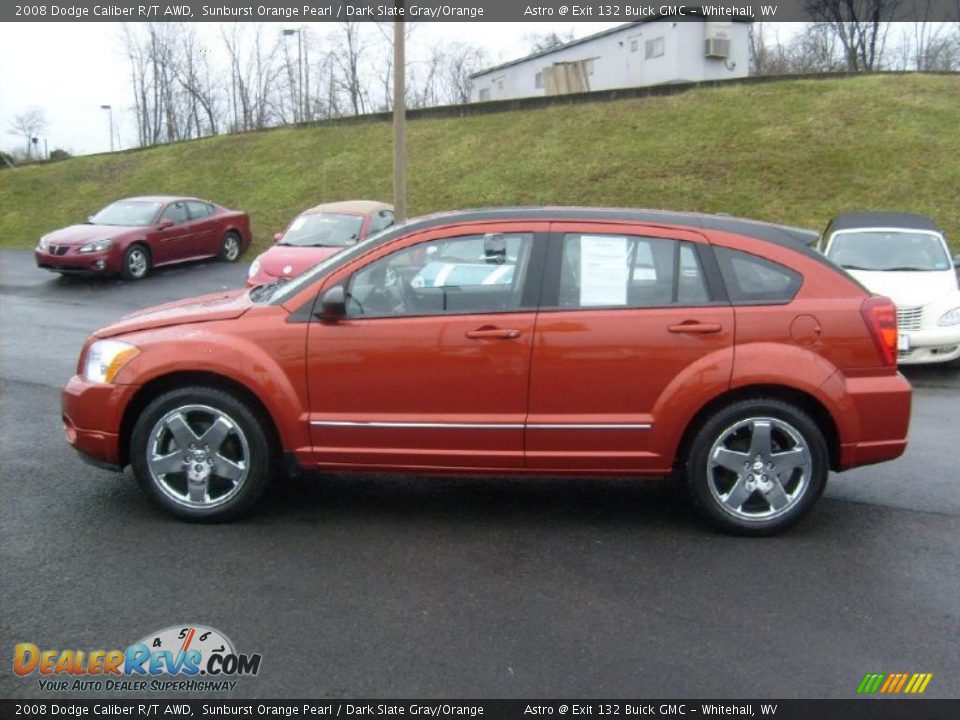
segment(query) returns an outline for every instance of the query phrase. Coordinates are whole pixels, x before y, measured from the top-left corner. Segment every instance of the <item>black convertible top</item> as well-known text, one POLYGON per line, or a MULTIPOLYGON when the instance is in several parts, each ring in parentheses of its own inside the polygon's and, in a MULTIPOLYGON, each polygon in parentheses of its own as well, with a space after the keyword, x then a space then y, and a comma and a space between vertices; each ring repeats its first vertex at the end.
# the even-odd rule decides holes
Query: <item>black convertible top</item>
POLYGON ((941 228, 931 219, 925 216, 913 213, 899 212, 873 211, 869 212, 850 212, 841 214, 833 218, 827 226, 827 234, 840 230, 883 228, 893 228, 911 230, 922 230, 938 232, 942 232, 941 228))

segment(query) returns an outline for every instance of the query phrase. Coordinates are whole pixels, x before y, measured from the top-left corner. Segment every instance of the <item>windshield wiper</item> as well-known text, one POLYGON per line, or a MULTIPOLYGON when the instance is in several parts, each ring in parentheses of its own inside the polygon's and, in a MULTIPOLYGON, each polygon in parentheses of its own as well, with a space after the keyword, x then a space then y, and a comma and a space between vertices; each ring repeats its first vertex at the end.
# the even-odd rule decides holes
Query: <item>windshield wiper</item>
POLYGON ((250 299, 256 302, 267 301, 279 287, 288 282, 288 278, 282 278, 275 281, 255 287, 250 292, 250 299))
POLYGON ((900 267, 886 268, 886 271, 930 271, 926 268, 922 268, 910 266, 902 266, 900 267))

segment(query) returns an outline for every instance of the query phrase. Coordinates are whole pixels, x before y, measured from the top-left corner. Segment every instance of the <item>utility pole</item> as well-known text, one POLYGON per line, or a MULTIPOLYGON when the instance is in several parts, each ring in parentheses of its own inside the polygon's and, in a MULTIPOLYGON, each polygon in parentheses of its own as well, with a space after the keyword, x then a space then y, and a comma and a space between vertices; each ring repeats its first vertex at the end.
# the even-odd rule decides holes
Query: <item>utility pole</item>
MULTIPOLYGON (((406 220, 406 168, 405 145, 405 22, 400 20, 394 23, 394 139, 394 214, 396 223, 400 223, 406 220)), ((395 8, 403 9, 405 0, 395 0, 395 8)))
POLYGON ((100 106, 102 110, 108 111, 109 117, 110 148, 110 152, 114 152, 114 132, 113 128, 112 105, 104 104, 100 106))

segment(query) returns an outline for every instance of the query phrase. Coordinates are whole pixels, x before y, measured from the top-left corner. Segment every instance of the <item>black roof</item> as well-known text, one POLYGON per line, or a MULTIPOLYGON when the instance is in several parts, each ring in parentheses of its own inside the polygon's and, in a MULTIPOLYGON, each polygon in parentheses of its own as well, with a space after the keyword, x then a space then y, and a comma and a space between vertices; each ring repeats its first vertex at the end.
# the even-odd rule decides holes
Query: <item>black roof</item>
POLYGON ((838 215, 832 219, 828 225, 828 231, 876 228, 892 228, 941 232, 941 228, 931 219, 922 215, 912 213, 900 212, 871 211, 867 212, 849 212, 838 215))
POLYGON ((672 224, 724 231, 747 236, 794 249, 807 249, 819 236, 818 231, 723 215, 662 210, 590 207, 548 207, 536 206, 474 209, 434 214, 412 219, 402 226, 405 232, 461 222, 531 220, 636 222, 652 224, 672 224))

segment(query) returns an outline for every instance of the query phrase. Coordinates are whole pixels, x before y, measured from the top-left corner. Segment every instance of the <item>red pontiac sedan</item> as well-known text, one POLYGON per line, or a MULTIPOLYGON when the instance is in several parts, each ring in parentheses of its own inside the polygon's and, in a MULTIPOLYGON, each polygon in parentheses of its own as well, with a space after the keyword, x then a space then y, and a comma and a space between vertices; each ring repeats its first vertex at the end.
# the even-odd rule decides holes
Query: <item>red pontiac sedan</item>
POLYGON ((223 521, 253 509, 282 458, 290 468, 418 473, 675 477, 685 482, 694 504, 713 523, 726 531, 758 535, 778 532, 806 514, 824 489, 829 472, 895 459, 906 447, 912 389, 896 369, 896 309, 887 298, 873 296, 840 268, 804 245, 790 228, 727 217, 638 210, 547 208, 471 211, 426 217, 388 230, 328 259, 294 280, 181 301, 129 316, 91 336, 61 397, 68 442, 94 463, 118 470, 129 463, 147 495, 167 511, 189 521, 223 521))
POLYGON ((295 277, 319 262, 394 224, 393 206, 381 202, 362 200, 324 203, 305 211, 292 221, 284 233, 277 233, 274 237, 276 245, 258 256, 250 266, 246 286, 251 287, 283 279, 287 280, 295 277))
POLYGON ((118 200, 89 218, 87 223, 57 230, 42 237, 35 251, 35 257, 38 267, 64 274, 120 275, 126 279, 135 280, 144 278, 152 267, 205 258, 215 257, 228 262, 235 262, 251 242, 249 218, 246 213, 228 209, 200 199, 187 197, 147 196, 118 200))

